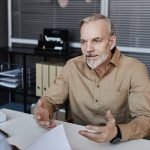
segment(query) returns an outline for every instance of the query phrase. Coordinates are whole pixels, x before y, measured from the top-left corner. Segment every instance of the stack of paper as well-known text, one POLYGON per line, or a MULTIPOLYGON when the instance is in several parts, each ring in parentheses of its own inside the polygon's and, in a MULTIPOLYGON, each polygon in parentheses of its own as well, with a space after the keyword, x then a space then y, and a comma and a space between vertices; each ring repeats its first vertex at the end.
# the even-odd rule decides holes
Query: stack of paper
POLYGON ((21 84, 22 78, 22 69, 20 68, 16 68, 18 69, 14 69, 5 71, 1 71, 0 74, 0 85, 3 86, 11 88, 15 88, 19 86, 21 84))
MULTIPOLYGON (((12 67, 13 68, 2 67, 0 70, 0 85, 6 87, 11 88, 15 88, 19 87, 23 88, 24 87, 23 78, 23 68, 21 67, 14 68, 12 67)), ((27 87, 31 87, 33 84, 34 82, 35 84, 35 69, 31 68, 28 67, 26 70, 26 81, 27 87)))

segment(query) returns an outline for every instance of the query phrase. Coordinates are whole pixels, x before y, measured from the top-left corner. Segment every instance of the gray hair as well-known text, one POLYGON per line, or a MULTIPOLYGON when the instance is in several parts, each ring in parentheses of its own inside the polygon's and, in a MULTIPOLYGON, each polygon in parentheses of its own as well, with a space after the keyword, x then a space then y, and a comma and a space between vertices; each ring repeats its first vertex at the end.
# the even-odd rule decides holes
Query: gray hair
POLYGON ((115 29, 114 25, 111 20, 111 19, 101 14, 96 13, 92 14, 92 15, 82 19, 80 22, 80 28, 81 28, 83 24, 98 20, 102 20, 101 19, 106 21, 107 25, 108 25, 108 29, 111 36, 113 36, 115 33, 115 29))

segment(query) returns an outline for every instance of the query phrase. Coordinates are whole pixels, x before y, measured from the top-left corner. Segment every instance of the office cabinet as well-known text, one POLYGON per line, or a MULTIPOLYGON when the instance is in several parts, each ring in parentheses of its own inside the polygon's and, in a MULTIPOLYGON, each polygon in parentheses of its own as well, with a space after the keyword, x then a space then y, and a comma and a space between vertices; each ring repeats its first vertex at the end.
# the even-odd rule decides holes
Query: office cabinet
MULTIPOLYGON (((2 47, 4 48, 0 48, 0 53, 8 55, 8 65, 11 65, 11 61, 14 54, 16 54, 20 55, 21 58, 22 56, 22 63, 20 65, 22 66, 23 70, 23 88, 18 91, 16 90, 18 89, 7 88, 9 89, 4 88, 7 90, 11 93, 11 95, 15 93, 13 92, 18 92, 22 94, 23 96, 23 106, 21 105, 21 107, 22 107, 24 112, 28 112, 27 109, 27 92, 28 94, 27 89, 27 78, 26 74, 27 70, 26 65, 26 57, 27 55, 31 55, 35 52, 34 51, 33 49, 19 48, 14 48, 2 47)), ((20 105, 17 105, 19 106, 15 106, 18 107, 20 106, 20 105)), ((9 105, 8 107, 10 107, 9 105)))
MULTIPOLYGON (((3 47, 4 48, 0 48, 0 54, 3 53, 4 55, 4 53, 11 59, 7 61, 11 64, 11 60, 13 57, 13 55, 17 55, 18 54, 21 58, 22 61, 21 64, 23 68, 23 89, 20 91, 23 96, 23 108, 24 112, 28 112, 27 109, 28 105, 27 104, 27 96, 32 96, 36 98, 37 99, 40 97, 36 96, 36 89, 35 87, 28 89, 27 84, 27 78, 26 74, 27 68, 26 63, 27 65, 27 57, 30 56, 35 57, 33 56, 38 56, 43 58, 45 62, 46 60, 47 62, 47 58, 56 58, 56 59, 58 58, 64 61, 67 61, 68 60, 68 56, 67 58, 63 56, 59 55, 55 56, 57 55, 53 55, 46 53, 48 52, 44 53, 40 52, 41 53, 35 53, 37 52, 33 49, 35 48, 27 48, 19 47, 15 48, 3 47)), ((54 70, 55 70, 55 68, 54 66, 51 66, 53 71, 54 70)), ((56 71, 55 71, 52 74, 56 74, 56 71)), ((40 76, 38 77, 37 75, 37 78, 41 78, 40 76)), ((13 91, 12 94, 14 91, 13 89, 13 91)), ((36 66, 35 67, 36 69, 36 66)), ((46 87, 47 89, 47 86, 46 87)))

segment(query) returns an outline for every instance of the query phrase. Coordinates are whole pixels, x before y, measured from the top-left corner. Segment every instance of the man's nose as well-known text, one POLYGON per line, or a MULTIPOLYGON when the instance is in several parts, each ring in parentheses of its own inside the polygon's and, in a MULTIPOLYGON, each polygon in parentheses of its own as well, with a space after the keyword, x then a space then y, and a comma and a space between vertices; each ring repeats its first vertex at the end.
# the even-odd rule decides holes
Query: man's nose
POLYGON ((86 51, 88 52, 93 51, 93 46, 91 42, 89 42, 88 44, 87 42, 86 51))

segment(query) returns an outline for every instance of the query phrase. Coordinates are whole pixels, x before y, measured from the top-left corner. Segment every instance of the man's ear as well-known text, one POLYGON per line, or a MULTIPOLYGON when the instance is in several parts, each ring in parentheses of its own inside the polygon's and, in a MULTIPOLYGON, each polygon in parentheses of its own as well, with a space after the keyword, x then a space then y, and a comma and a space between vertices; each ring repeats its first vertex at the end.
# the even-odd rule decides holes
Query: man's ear
POLYGON ((114 34, 112 37, 111 35, 110 42, 110 49, 112 50, 116 45, 116 36, 114 34))

